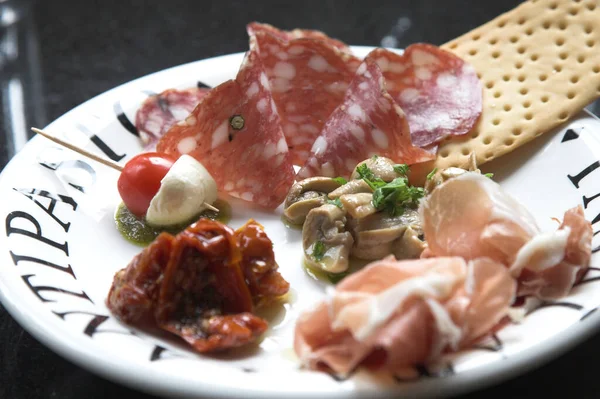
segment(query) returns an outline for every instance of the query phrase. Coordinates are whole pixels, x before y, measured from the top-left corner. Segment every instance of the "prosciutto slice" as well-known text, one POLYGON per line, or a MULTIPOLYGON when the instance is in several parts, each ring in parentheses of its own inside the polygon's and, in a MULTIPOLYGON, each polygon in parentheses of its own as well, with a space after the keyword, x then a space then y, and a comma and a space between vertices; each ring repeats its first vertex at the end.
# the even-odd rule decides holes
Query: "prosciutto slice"
POLYGON ((396 261, 392 255, 382 260, 374 262, 340 282, 327 300, 301 315, 296 325, 294 347, 302 363, 308 368, 329 370, 341 376, 346 376, 360 365, 375 369, 396 372, 433 360, 446 351, 457 351, 483 336, 505 316, 514 298, 516 284, 504 266, 489 259, 480 259, 468 262, 458 257, 447 257, 402 261, 396 261))
POLYGON ((440 185, 421 203, 420 212, 428 248, 422 255, 423 257, 440 256, 459 256, 468 260, 486 257, 505 265, 519 282, 519 295, 532 295, 542 299, 556 299, 567 295, 574 284, 580 280, 588 267, 591 256, 592 225, 585 219, 581 205, 566 211, 562 224, 556 231, 542 232, 527 209, 501 189, 499 185, 488 178, 476 172, 467 172, 440 185))

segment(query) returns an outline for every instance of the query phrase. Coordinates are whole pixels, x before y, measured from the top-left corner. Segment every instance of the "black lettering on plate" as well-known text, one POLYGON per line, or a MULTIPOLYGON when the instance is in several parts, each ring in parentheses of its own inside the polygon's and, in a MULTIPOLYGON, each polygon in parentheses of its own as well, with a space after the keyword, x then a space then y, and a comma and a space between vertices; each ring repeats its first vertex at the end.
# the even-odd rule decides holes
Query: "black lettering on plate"
POLYGON ((599 308, 593 308, 585 313, 580 319, 580 321, 582 321, 584 320, 596 311, 599 308))
POLYGON ((473 348, 494 352, 498 352, 502 350, 503 348, 503 344, 499 337, 495 333, 491 335, 491 340, 492 342, 490 344, 478 345, 473 348))
POLYGON ((576 188, 579 188, 579 185, 580 181, 600 166, 600 162, 596 161, 584 169, 578 174, 574 176, 568 175, 567 176, 572 183, 576 188))
POLYGON ((44 243, 61 250, 68 256, 68 245, 66 241, 61 244, 43 236, 40 224, 32 215, 22 211, 13 211, 7 215, 5 224, 7 237, 13 234, 19 234, 30 237, 44 243), (12 222, 17 219, 23 219, 29 221, 35 229, 35 232, 15 227, 12 226, 12 222))
POLYGON ((156 345, 151 354, 150 359, 151 362, 156 361, 161 359, 161 357, 162 353, 167 349, 163 347, 156 345))
POLYGON ((90 140, 106 155, 111 159, 115 161, 118 161, 124 158, 126 154, 121 155, 117 155, 103 140, 83 125, 77 125, 80 130, 86 133, 90 136, 90 140))
POLYGON ((171 351, 161 346, 157 345, 156 345, 153 350, 150 356, 150 361, 152 362, 160 360, 165 358, 165 356, 164 355, 168 353, 172 357, 180 357, 182 356, 178 355, 171 351))
POLYGON ((43 292, 55 292, 72 296, 88 300, 90 302, 93 304, 93 302, 89 296, 83 291, 79 293, 55 287, 49 286, 35 286, 30 282, 30 278, 35 276, 34 274, 30 274, 21 276, 25 283, 28 287, 41 301, 45 303, 56 302, 55 300, 48 299, 43 297, 40 293, 43 292))
POLYGON ((197 87, 200 88, 206 88, 210 89, 211 87, 208 85, 200 81, 197 82, 197 87))
POLYGON ((139 133, 136 127, 135 126, 129 119, 125 114, 119 102, 118 101, 114 104, 113 108, 118 120, 123 127, 128 131, 134 135, 138 137, 139 137, 139 133))
POLYGON ((71 265, 62 266, 37 258, 31 256, 19 255, 16 254, 11 251, 9 251, 15 265, 17 267, 19 262, 30 262, 35 263, 55 269, 66 273, 72 276, 75 280, 77 279, 72 269, 71 265))
POLYGON ((66 316, 73 314, 82 315, 92 316, 91 320, 86 326, 84 330, 84 334, 92 338, 95 334, 108 333, 124 335, 137 336, 135 332, 131 330, 100 330, 97 328, 110 318, 110 316, 97 314, 92 312, 82 311, 75 311, 59 312, 53 311, 53 313, 65 321, 66 316))
POLYGON ((561 143, 573 140, 579 138, 579 133, 576 132, 572 129, 568 129, 565 133, 562 140, 561 139, 561 143))
POLYGON ((99 149, 111 159, 115 161, 119 161, 124 158, 127 154, 118 155, 99 137, 97 135, 93 135, 90 139, 99 149))
POLYGON ((584 207, 586 210, 589 204, 589 203, 595 199, 600 196, 600 193, 597 194, 589 198, 584 195, 582 198, 584 207))
POLYGON ((66 223, 62 221, 54 214, 54 210, 56 205, 59 201, 67 204, 71 206, 73 210, 77 210, 77 204, 73 198, 68 196, 51 194, 50 192, 44 190, 32 189, 22 189, 12 188, 16 191, 22 194, 31 200, 42 209, 51 217, 58 223, 59 223, 66 233, 68 232, 71 223, 69 222, 66 223), (50 203, 47 207, 32 197, 35 195, 50 199, 50 203))

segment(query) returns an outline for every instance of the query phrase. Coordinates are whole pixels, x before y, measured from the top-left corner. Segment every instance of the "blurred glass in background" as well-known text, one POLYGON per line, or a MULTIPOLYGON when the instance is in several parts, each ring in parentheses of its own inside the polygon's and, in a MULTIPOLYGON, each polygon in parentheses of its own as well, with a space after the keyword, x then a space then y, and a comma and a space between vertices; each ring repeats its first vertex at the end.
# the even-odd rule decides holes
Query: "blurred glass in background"
POLYGON ((2 115, 0 129, 0 164, 2 168, 10 158, 23 147, 33 134, 29 129, 33 126, 43 127, 46 123, 43 102, 41 70, 38 42, 35 25, 31 11, 35 0, 0 0, 0 82, 2 115))

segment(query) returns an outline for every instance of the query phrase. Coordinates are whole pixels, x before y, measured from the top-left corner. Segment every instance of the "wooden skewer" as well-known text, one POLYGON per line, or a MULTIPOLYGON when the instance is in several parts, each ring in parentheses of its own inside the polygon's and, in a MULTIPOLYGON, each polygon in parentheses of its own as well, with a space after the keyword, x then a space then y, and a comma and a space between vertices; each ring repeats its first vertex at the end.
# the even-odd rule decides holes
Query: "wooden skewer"
MULTIPOLYGON (((49 133, 38 128, 32 127, 31 130, 38 134, 39 134, 54 142, 96 161, 100 163, 110 167, 120 172, 123 170, 123 166, 113 161, 96 155, 92 153, 56 137, 49 133)), ((219 212, 219 209, 210 204, 204 202, 204 206, 209 209, 215 212, 219 212)))

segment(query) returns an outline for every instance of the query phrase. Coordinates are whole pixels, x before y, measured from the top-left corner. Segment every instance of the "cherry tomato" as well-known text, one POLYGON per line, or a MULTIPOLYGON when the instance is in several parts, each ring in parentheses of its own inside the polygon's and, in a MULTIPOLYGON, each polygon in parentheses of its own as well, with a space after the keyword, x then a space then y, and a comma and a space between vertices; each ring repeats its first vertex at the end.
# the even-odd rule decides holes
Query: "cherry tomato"
POLYGON ((126 207, 135 215, 140 218, 144 216, 149 206, 152 199, 156 194, 160 187, 162 178, 164 177, 177 159, 168 155, 155 152, 148 152, 137 155, 127 162, 122 171, 117 184, 120 195, 126 207))

